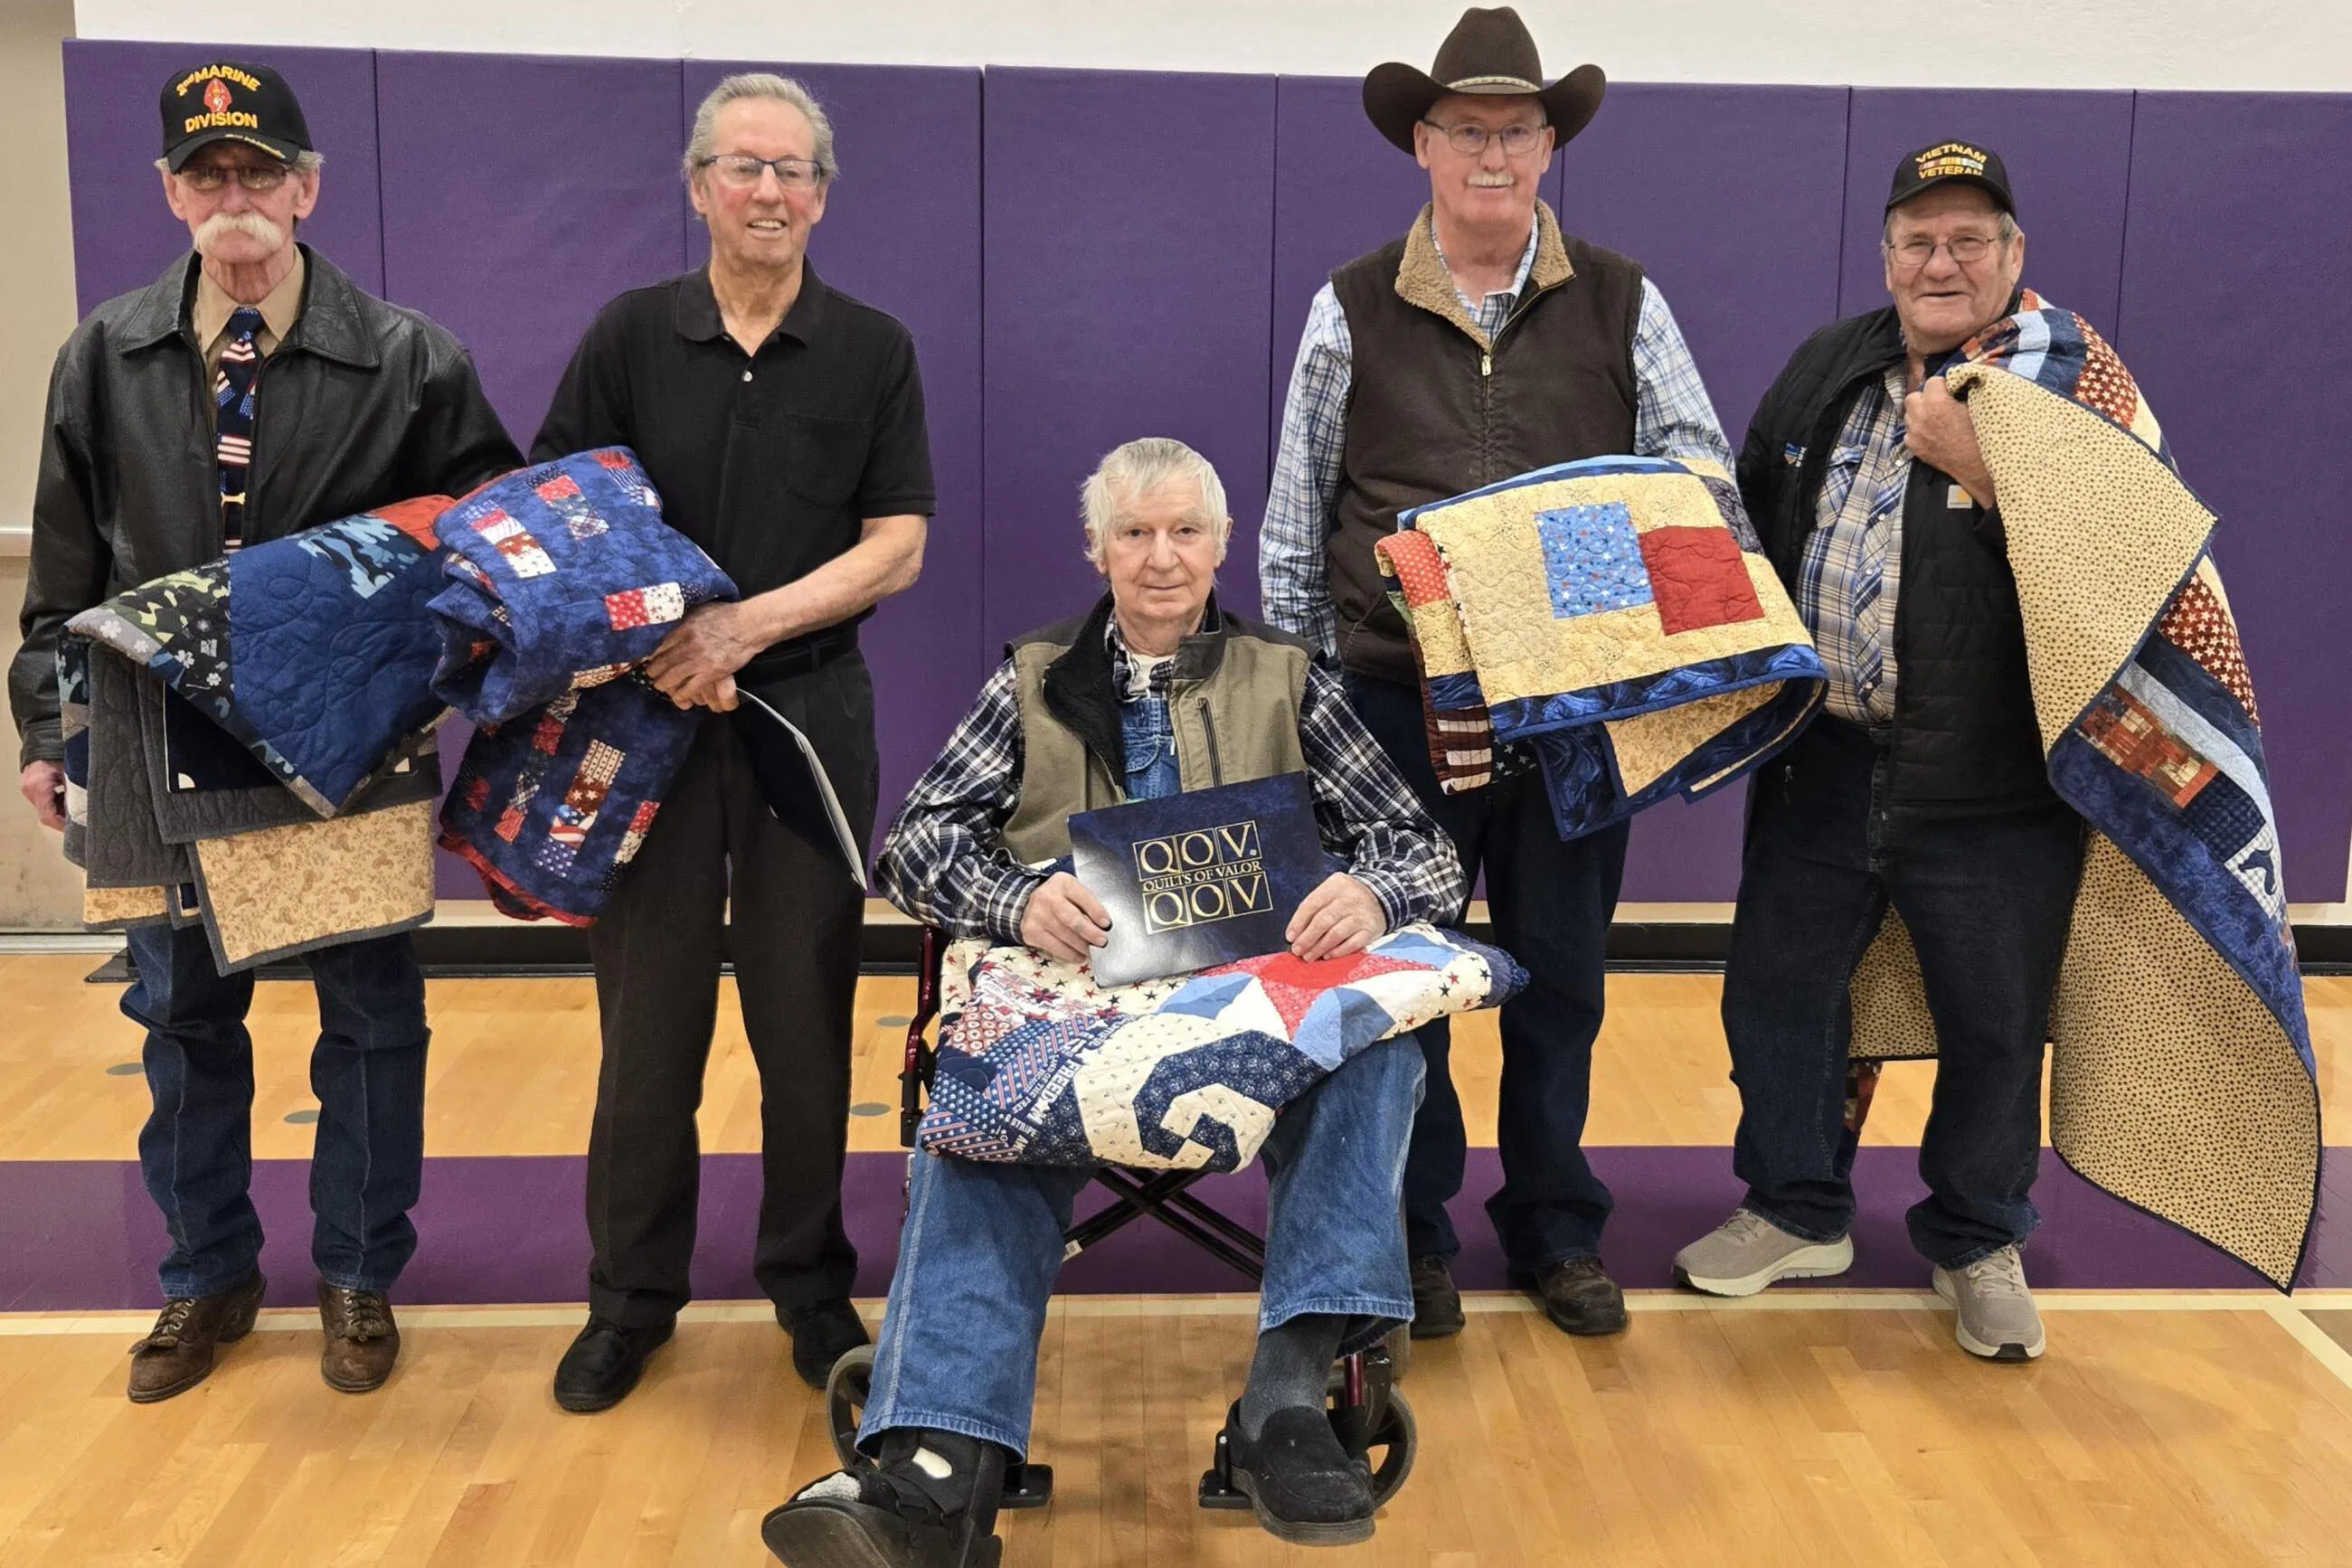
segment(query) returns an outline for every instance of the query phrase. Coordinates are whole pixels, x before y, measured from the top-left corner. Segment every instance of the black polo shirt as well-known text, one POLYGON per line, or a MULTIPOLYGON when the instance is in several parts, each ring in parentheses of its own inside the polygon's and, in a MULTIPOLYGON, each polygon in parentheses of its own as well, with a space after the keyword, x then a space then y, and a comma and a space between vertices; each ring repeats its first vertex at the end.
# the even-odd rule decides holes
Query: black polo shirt
POLYGON ((532 448, 535 461, 613 444, 635 449, 662 499, 665 520, 702 547, 748 597, 790 584, 859 543, 864 519, 934 512, 936 505, 921 386, 910 334, 897 319, 826 286, 805 263, 801 291, 776 331, 749 356, 727 334, 706 271, 699 270, 620 295, 598 313, 566 370, 532 448))

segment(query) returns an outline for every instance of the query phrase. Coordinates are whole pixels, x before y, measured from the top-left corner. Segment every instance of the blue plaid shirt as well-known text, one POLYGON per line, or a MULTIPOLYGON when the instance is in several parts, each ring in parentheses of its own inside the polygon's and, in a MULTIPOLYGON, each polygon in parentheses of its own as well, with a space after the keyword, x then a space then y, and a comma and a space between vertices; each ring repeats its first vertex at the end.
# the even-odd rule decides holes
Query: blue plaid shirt
MULTIPOLYGON (((1352 378, 1352 345, 1344 312, 1328 282, 1316 294, 1296 362, 1258 548, 1262 609, 1268 621, 1337 657, 1337 619, 1328 585, 1326 549, 1340 486, 1348 402, 1352 378)), ((1632 353, 1636 384, 1634 456, 1712 459, 1729 473, 1734 461, 1697 368, 1661 292, 1645 277, 1632 353)), ((1500 330, 1525 287, 1536 257, 1540 227, 1533 226, 1511 288, 1464 304, 1489 337, 1500 330)))
MULTIPOLYGON (((1003 846, 1001 833, 1019 805, 1024 754, 1015 668, 1009 659, 992 676, 931 767, 916 783, 885 839, 877 865, 880 891, 908 916, 959 936, 982 936, 1017 944, 1028 900, 1052 869, 1022 865, 1003 846)), ((1322 841, 1379 900, 1391 930, 1414 921, 1449 921, 1456 918, 1467 894, 1467 883, 1452 841, 1426 813, 1349 706, 1338 678, 1319 665, 1310 667, 1300 706, 1299 734, 1322 841)), ((1124 699, 1167 694, 1173 660, 1152 667, 1145 682, 1134 682, 1115 616, 1107 629, 1117 686, 1124 699)))
POLYGON ((1815 523, 1802 557, 1796 605, 1828 672, 1825 708, 1838 718, 1864 726, 1893 721, 1898 662, 1894 631, 1900 577, 1902 511, 1900 506, 1875 526, 1887 530, 1882 588, 1869 613, 1884 665, 1880 681, 1865 702, 1859 691, 1860 633, 1852 610, 1853 575, 1861 561, 1874 500, 1885 485, 1908 481, 1910 451, 1898 436, 1908 384, 1907 367, 1898 363, 1887 372, 1882 384, 1865 387, 1849 413, 1826 467, 1816 502, 1815 523))

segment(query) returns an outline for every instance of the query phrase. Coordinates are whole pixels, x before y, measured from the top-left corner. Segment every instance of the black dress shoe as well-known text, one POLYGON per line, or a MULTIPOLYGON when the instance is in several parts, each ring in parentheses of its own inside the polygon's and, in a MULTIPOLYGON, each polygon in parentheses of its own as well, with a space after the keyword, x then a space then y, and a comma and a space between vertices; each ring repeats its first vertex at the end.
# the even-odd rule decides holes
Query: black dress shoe
POLYGON ((769 1513, 761 1523, 763 1544, 788 1568, 998 1568, 1003 1543, 992 1533, 1003 1484, 1008 1453, 992 1444, 956 1434, 901 1429, 884 1434, 877 1467, 827 1475, 769 1513))
POLYGON ((651 1353, 672 1337, 674 1324, 630 1328, 593 1315, 562 1356, 553 1378, 553 1395, 559 1406, 575 1414, 599 1411, 615 1405, 634 1389, 651 1353))
POLYGON ((1587 1257, 1553 1264, 1538 1272, 1531 1287, 1551 1323, 1569 1334, 1581 1336, 1609 1335, 1623 1331, 1628 1323, 1622 1291, 1611 1279, 1598 1258, 1587 1257))
POLYGON ((870 1337, 862 1319, 848 1299, 842 1298, 819 1302, 792 1312, 779 1306, 776 1316, 793 1338, 793 1362, 796 1373, 810 1387, 822 1391, 826 1387, 833 1365, 848 1351, 870 1343, 870 1337))
POLYGON ((1368 1541, 1373 1533, 1374 1498, 1369 1468, 1364 1459, 1349 1458, 1333 1429, 1328 1413, 1320 1407, 1286 1406, 1268 1415, 1255 1439, 1244 1434, 1238 1402, 1230 1410, 1226 1425, 1229 1467, 1234 1484, 1249 1497, 1259 1525, 1281 1540, 1301 1545, 1341 1545, 1368 1541))
POLYGON ((1465 1323, 1460 1295, 1452 1279, 1446 1259, 1433 1256, 1414 1260, 1411 1267, 1411 1289, 1414 1310, 1409 1335, 1415 1340, 1446 1337, 1461 1332, 1465 1323))

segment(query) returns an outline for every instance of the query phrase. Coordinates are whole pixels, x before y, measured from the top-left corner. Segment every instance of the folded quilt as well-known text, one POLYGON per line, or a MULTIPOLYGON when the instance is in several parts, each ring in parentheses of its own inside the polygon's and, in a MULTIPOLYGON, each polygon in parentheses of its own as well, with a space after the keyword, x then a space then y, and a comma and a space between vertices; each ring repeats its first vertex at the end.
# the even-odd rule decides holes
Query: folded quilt
POLYGON ((430 606, 439 624, 443 648, 432 689, 477 725, 442 814, 442 844, 477 867, 495 904, 510 915, 591 924, 620 871, 640 846, 701 721, 699 710, 680 710, 635 670, 694 605, 737 596, 733 584, 698 547, 662 521, 657 494, 626 448, 604 448, 520 470, 475 490, 440 519, 447 577, 430 606))
POLYGON ((1398 929, 1354 956, 1309 963, 1285 953, 1220 966, 1191 975, 1109 988, 1094 985, 1087 969, 1027 949, 968 939, 950 944, 943 965, 940 1033, 929 1110, 919 1131, 919 1146, 932 1153, 1002 1163, 1087 1167, 1099 1163, 1209 1171, 1236 1170, 1253 1159, 1280 1109, 1364 1047, 1448 1014, 1499 1005, 1526 984, 1526 973, 1504 952, 1419 922, 1398 929))
POLYGON ((61 644, 62 713, 67 736, 68 857, 86 870, 85 923, 102 930, 156 923, 202 926, 222 974, 328 945, 409 929, 428 920, 433 908, 431 822, 439 771, 429 731, 415 738, 331 818, 323 820, 236 740, 171 689, 152 668, 135 666, 110 647, 74 637, 61 644))
POLYGON ((1490 782, 1496 743, 1528 742, 1540 763, 1559 833, 1569 838, 1603 827, 1675 794, 1696 799, 1747 773, 1788 742, 1818 705, 1825 678, 1797 612, 1760 552, 1728 475, 1706 461, 1609 456, 1545 468, 1406 512, 1376 551, 1401 604, 1423 668, 1429 744, 1442 788, 1458 793, 1490 782))
POLYGON ((428 686, 441 644, 425 607, 444 581, 434 523, 450 501, 438 496, 413 500, 252 546, 208 565, 156 578, 73 618, 68 631, 102 644, 151 673, 181 700, 171 705, 175 731, 191 745, 220 750, 188 721, 197 713, 262 764, 252 775, 257 786, 278 785, 319 817, 335 816, 445 708, 428 686))
MULTIPOLYGON (((2032 692, 2054 789, 2093 828, 2053 1015, 2052 1140, 2058 1152, 2090 1180, 2231 1252, 2284 1288, 2292 1285, 2314 1215, 2321 1144, 2315 1068, 2291 930, 2257 710, 2233 617, 2210 552, 2216 518, 2181 481, 2158 423, 2116 354, 2084 321, 2027 292, 2021 310, 1965 347, 1944 378, 1967 405, 1995 488, 2023 616, 2032 692)), ((1891 915, 1854 982, 1854 1054, 1870 1057, 1931 1054, 1935 1037, 1908 937, 1891 915)))

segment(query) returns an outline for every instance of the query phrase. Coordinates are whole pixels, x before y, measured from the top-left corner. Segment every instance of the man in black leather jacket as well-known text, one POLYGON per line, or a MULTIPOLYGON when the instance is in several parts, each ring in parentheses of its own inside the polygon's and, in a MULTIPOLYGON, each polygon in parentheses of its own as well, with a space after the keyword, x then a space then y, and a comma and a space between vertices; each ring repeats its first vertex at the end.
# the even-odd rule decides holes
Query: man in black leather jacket
MULTIPOLYGON (((319 199, 320 163, 292 91, 268 67, 215 61, 178 73, 163 87, 163 192, 194 244, 154 285, 100 304, 59 351, 49 386, 19 652, 9 671, 9 700, 21 739, 21 790, 47 826, 62 828, 64 787, 56 653, 66 621, 114 592, 214 560, 240 542, 268 540, 420 494, 460 494, 521 463, 461 345, 425 317, 371 297, 294 236, 319 199)), ((250 1200, 251 973, 218 974, 202 930, 152 925, 127 933, 137 973, 123 1011, 148 1029, 143 1059, 155 1108, 140 1138, 141 1163, 172 1241, 161 1272, 166 1309, 134 1354, 128 1393, 142 1404, 183 1393, 210 1373, 215 1346, 248 1331, 262 1297, 260 1226, 250 1200)), ((398 1354, 386 1292, 415 1249, 426 1037, 422 977, 404 933, 310 953, 323 1024, 310 1066, 320 1105, 311 1184, 326 1382, 349 1393, 380 1386, 398 1354)))
POLYGON ((2039 1216, 2029 1195, 2040 1165, 2042 1044, 2082 865, 2082 821, 2050 787, 2028 677, 2024 628, 1994 489, 1966 407, 1948 394, 1937 373, 1971 338, 2018 310, 2025 244, 2001 160, 1979 145, 1943 141, 1905 156, 1891 188, 1881 242, 1892 306, 1825 327, 1801 347, 1759 408, 1738 465, 1739 489, 1767 550, 1814 637, 1830 676, 1826 710, 1755 783, 1722 1009, 1743 1110, 1733 1164, 1748 1193, 1729 1221, 1676 1255, 1682 1282, 1712 1294, 1748 1295, 1783 1279, 1836 1275, 1852 1263, 1853 1140, 1843 1131, 1850 978, 1889 911, 1900 917, 1916 952, 1938 1041, 1937 1080, 1918 1163, 1928 1194, 1908 1212, 1909 1237, 1956 1312, 1956 1340, 1972 1354, 2013 1362, 2040 1356, 2045 1341, 2019 1255, 2039 1216))

